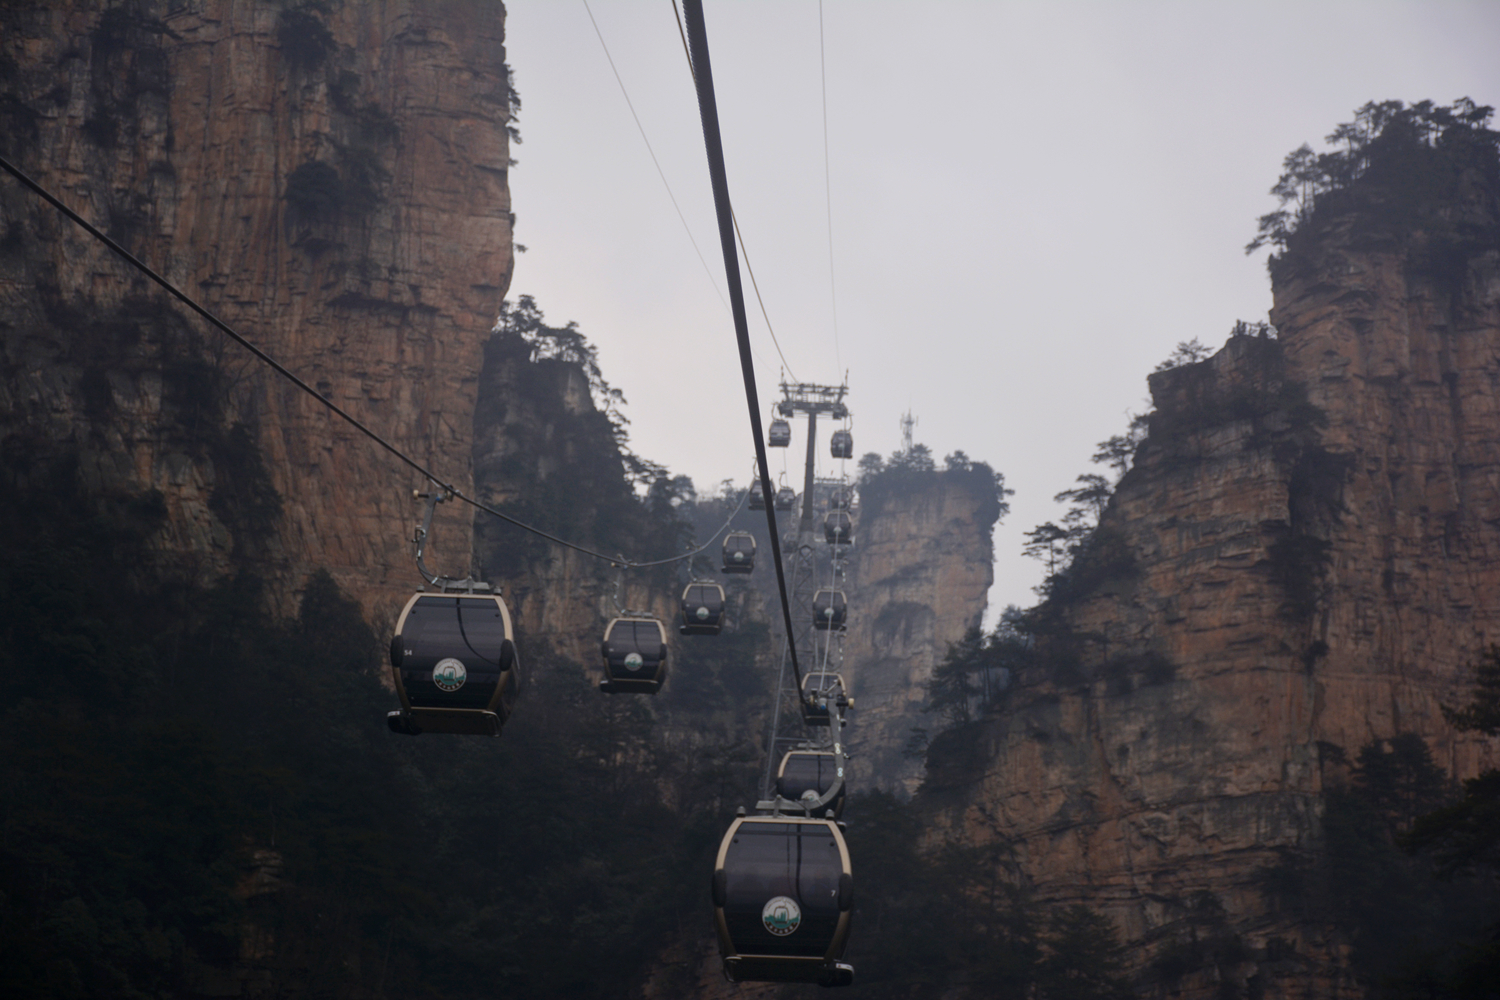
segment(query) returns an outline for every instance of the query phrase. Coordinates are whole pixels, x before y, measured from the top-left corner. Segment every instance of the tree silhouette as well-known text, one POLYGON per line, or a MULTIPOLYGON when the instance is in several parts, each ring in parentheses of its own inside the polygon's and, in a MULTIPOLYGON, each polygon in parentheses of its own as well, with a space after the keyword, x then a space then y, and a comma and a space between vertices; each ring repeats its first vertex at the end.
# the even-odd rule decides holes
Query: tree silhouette
MULTIPOLYGON (((1432 852, 1444 873, 1485 872, 1492 878, 1500 875, 1500 769, 1490 769, 1464 782, 1463 796, 1457 803, 1418 818, 1404 842, 1410 850, 1432 852)), ((1500 645, 1491 645, 1474 669, 1475 685, 1473 697, 1468 705, 1457 711, 1443 707, 1444 714, 1457 729, 1492 736, 1500 735, 1500 645)), ((1494 943, 1494 959, 1500 968, 1500 937, 1494 943)), ((1494 929, 1500 934, 1500 923, 1494 929)))
POLYGON ((1115 470, 1117 483, 1130 469, 1139 446, 1146 438, 1149 427, 1150 414, 1132 414, 1125 433, 1113 436, 1097 444, 1097 450, 1090 460, 1096 464, 1104 464, 1115 470))
POLYGON ((1487 127, 1494 110, 1465 97, 1446 107, 1425 100, 1408 106, 1399 101, 1369 102, 1355 112, 1355 120, 1338 125, 1325 141, 1344 147, 1317 154, 1306 143, 1285 158, 1282 173, 1270 192, 1278 198, 1278 209, 1259 218, 1257 236, 1244 248, 1248 254, 1267 244, 1284 253, 1299 231, 1327 206, 1348 205, 1347 194, 1365 187, 1376 197, 1366 206, 1367 223, 1380 213, 1389 218, 1403 218, 1425 203, 1451 202, 1458 189, 1460 173, 1476 167, 1495 181, 1500 134, 1487 127))
POLYGON ((1123 977, 1123 949, 1112 921, 1085 906, 1076 904, 1051 914, 1042 940, 1043 958, 1039 965, 1034 996, 1039 1000, 1125 1000, 1132 995, 1123 977))
POLYGON ((1160 372, 1199 362, 1211 356, 1213 352, 1212 349, 1203 344, 1196 337, 1191 340, 1179 342, 1167 359, 1158 364, 1153 371, 1160 372))
POLYGON ((1106 508, 1112 495, 1112 486, 1103 476, 1091 473, 1079 475, 1075 481, 1081 485, 1069 490, 1062 491, 1054 496, 1055 502, 1071 502, 1076 509, 1085 512, 1096 524, 1106 508))
POLYGON ((1031 558, 1046 561, 1048 577, 1054 576, 1059 570, 1059 557, 1065 557, 1066 550, 1064 544, 1071 536, 1069 531, 1049 521, 1024 534, 1027 543, 1023 547, 1023 554, 1031 558))

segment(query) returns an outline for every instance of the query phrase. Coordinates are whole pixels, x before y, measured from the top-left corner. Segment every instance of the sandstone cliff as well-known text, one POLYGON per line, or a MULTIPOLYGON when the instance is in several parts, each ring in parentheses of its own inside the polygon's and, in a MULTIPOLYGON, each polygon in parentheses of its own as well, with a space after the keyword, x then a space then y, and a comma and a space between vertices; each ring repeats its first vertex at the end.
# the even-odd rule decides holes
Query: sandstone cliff
POLYGON ((1326 793, 1344 778, 1339 753, 1402 734, 1423 736, 1450 775, 1466 778, 1495 763, 1493 748, 1452 732, 1439 707, 1462 703, 1479 651, 1500 637, 1500 410, 1500 220, 1493 189, 1465 174, 1467 195, 1430 226, 1371 226, 1368 206, 1316 216, 1274 269, 1276 339, 1238 335, 1208 361, 1153 375, 1151 432, 1101 520, 1093 548, 1036 615, 1046 666, 1031 671, 996 718, 936 747, 924 797, 947 829, 974 843, 1009 842, 1033 887, 1045 898, 1100 907, 1120 926, 1142 981, 1183 996, 1262 994, 1289 997, 1365 995, 1349 966, 1349 938, 1339 927, 1279 908, 1264 890, 1263 873, 1285 857, 1317 855, 1326 793), (1209 939, 1221 943, 1166 971, 1164 956, 1209 939))
MULTIPOLYGON (((504 328, 485 343, 473 447, 477 494, 482 500, 532 526, 611 557, 660 559, 684 547, 668 521, 656 519, 633 491, 612 417, 596 404, 588 364, 593 357, 551 356, 513 329, 504 328)), ((476 555, 486 577, 503 587, 521 635, 549 643, 557 654, 572 662, 594 666, 603 629, 619 607, 650 611, 669 621, 676 613, 677 565, 621 572, 608 562, 525 532, 499 519, 480 515, 475 528, 476 555)))
POLYGON ((932 719, 922 713, 933 668, 945 655, 950 645, 981 624, 993 575, 992 529, 998 516, 992 473, 984 466, 971 470, 898 475, 899 482, 864 490, 849 567, 850 626, 844 653, 844 670, 857 704, 848 732, 858 778, 867 785, 910 795, 921 782, 921 761, 903 754, 913 727, 931 727, 932 719))
POLYGON ((623 609, 654 614, 667 625, 668 683, 655 697, 591 695, 595 702, 653 736, 658 748, 694 760, 694 771, 661 782, 660 795, 691 810, 702 802, 679 802, 692 788, 734 799, 725 809, 754 800, 762 767, 759 751, 771 703, 777 652, 760 594, 749 580, 721 575, 716 534, 734 508, 719 501, 690 504, 674 478, 630 453, 591 347, 574 326, 550 327, 528 296, 506 306, 495 334, 486 342, 474 431, 474 464, 477 494, 492 506, 544 531, 612 558, 657 562, 694 548, 690 518, 709 547, 700 557, 623 570, 610 562, 522 531, 499 519, 482 515, 475 523, 476 556, 486 578, 502 586, 516 623, 519 642, 532 678, 585 675, 592 685, 602 678, 598 649, 606 626, 623 609), (689 579, 719 580, 727 590, 726 623, 719 636, 679 636, 679 596, 689 579))
MULTIPOLYGON (((0 14, 0 143, 13 161, 234 327, 383 436, 463 488, 470 482, 470 435, 482 340, 494 321, 512 269, 507 126, 513 106, 503 48, 503 9, 496 3, 435 0, 288 5, 228 1, 7 4, 0 14)), ((164 561, 208 579, 252 563, 286 602, 310 570, 323 566, 370 610, 386 612, 416 580, 408 547, 418 477, 180 309, 38 199, 7 178, 0 182, 1 431, 9 457, 29 463, 76 453, 83 478, 96 489, 160 490, 171 518, 158 544, 164 561)), ((464 559, 470 545, 468 513, 447 512, 439 530, 443 554, 464 559)))

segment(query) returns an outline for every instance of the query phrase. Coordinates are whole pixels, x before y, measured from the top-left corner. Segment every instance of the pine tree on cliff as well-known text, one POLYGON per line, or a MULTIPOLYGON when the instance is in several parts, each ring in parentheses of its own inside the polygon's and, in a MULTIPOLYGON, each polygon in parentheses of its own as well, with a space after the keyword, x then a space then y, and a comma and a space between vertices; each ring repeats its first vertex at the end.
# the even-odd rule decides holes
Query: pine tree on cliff
POLYGON ((1423 101, 1407 106, 1399 101, 1370 102, 1356 111, 1354 121, 1339 125, 1325 140, 1344 147, 1317 154, 1306 144, 1287 156, 1281 176, 1270 192, 1278 198, 1281 207, 1259 219, 1257 236, 1245 247, 1247 254, 1269 244, 1276 250, 1267 263, 1273 270, 1305 247, 1301 237, 1334 217, 1358 211, 1358 236, 1373 237, 1420 230, 1460 244, 1483 236, 1474 227, 1474 213, 1493 216, 1497 209, 1492 193, 1500 187, 1500 134, 1488 127, 1494 109, 1463 98, 1446 107, 1423 101), (1474 190, 1488 188, 1490 198, 1473 198, 1474 190), (1454 205, 1466 205, 1464 212, 1451 212, 1454 205))
POLYGON ((1053 522, 1049 521, 1024 534, 1027 543, 1023 547, 1023 554, 1031 558, 1045 561, 1047 565, 1047 577, 1052 577, 1057 573, 1059 557, 1064 553, 1063 543, 1070 537, 1068 531, 1053 522))

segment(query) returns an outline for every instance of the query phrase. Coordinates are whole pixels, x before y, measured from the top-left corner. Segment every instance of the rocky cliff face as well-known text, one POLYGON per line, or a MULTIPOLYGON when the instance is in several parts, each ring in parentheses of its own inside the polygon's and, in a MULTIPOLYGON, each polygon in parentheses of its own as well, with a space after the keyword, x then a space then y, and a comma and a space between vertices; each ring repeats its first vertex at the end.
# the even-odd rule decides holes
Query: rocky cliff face
MULTIPOLYGON (((482 500, 538 528, 611 556, 651 551, 654 559, 677 546, 652 550, 645 511, 628 482, 613 423, 596 405, 585 367, 570 359, 542 357, 522 337, 502 333, 486 342, 474 431, 475 485, 482 500)), ((476 523, 476 551, 485 577, 503 587, 520 635, 552 644, 555 653, 574 663, 596 665, 598 641, 617 606, 652 611, 669 622, 675 614, 676 566, 621 573, 600 559, 526 533, 498 519, 482 516, 476 523)))
MULTIPOLYGON (((699 773, 687 784, 702 783, 720 797, 743 785, 745 801, 763 770, 756 751, 764 735, 774 685, 776 653, 761 595, 749 579, 720 575, 717 533, 734 506, 707 500, 701 510, 670 494, 672 478, 656 474, 644 497, 638 495, 626 471, 638 462, 622 445, 616 416, 598 404, 610 397, 588 346, 574 328, 549 328, 526 297, 505 311, 497 333, 486 343, 475 423, 474 465, 477 494, 494 507, 546 532, 609 556, 655 563, 693 548, 688 517, 703 514, 698 530, 715 541, 701 557, 623 571, 611 562, 543 539, 490 516, 476 520, 475 545, 483 575, 503 588, 532 678, 582 674, 595 683, 602 678, 598 645, 610 620, 623 609, 653 614, 665 623, 668 640, 668 681, 661 693, 651 698, 591 696, 634 720, 641 731, 653 728, 663 747, 694 754, 699 773), (726 589, 726 623, 719 636, 682 637, 678 632, 681 591, 689 579, 718 580, 726 589)), ((679 793, 664 779, 663 798, 679 793)))
MULTIPOLYGON (((0 14, 0 140, 7 157, 333 401, 461 488, 470 484, 470 435, 482 340, 493 323, 512 270, 507 124, 513 104, 503 50, 503 8, 497 3, 435 0, 287 5, 209 0, 108 4, 8 3, 0 14)), ((386 612, 415 580, 408 544, 418 477, 181 309, 8 177, 0 183, 0 327, 3 331, 0 430, 13 469, 71 452, 87 482, 101 490, 161 491, 171 519, 159 546, 165 560, 210 579, 229 570, 232 554, 252 560, 285 600, 313 568, 324 567, 368 608, 386 612)), ((442 554, 467 558, 470 517, 455 510, 438 527, 442 554)))
POLYGON ((1139 970, 1191 940, 1230 942, 1212 958, 1175 970, 1164 986, 1185 996, 1238 995, 1247 989, 1285 997, 1364 995, 1348 968, 1348 939, 1329 926, 1278 909, 1258 878, 1280 858, 1318 852, 1324 793, 1344 775, 1334 752, 1409 733, 1424 737, 1450 774, 1462 778, 1494 764, 1493 749, 1451 731, 1439 708, 1464 702, 1471 664, 1500 634, 1500 410, 1500 244, 1493 206, 1482 201, 1474 225, 1487 235, 1459 253, 1438 254, 1421 232, 1383 241, 1355 237, 1351 216, 1329 222, 1277 270, 1272 318, 1280 339, 1239 336, 1208 361, 1153 375, 1151 433, 1101 521, 1095 550, 1042 612, 1049 667, 1025 678, 1000 716, 935 749, 926 797, 948 829, 973 842, 1008 841, 1042 897, 1100 907, 1117 920, 1139 970))
POLYGON ((858 513, 856 537, 849 564, 850 625, 844 653, 844 672, 857 702, 848 733, 859 781, 909 796, 921 782, 921 762, 903 754, 913 727, 930 727, 933 721, 922 713, 933 668, 968 630, 980 626, 993 573, 994 484, 987 469, 981 474, 940 472, 902 477, 901 486, 866 496, 858 513))

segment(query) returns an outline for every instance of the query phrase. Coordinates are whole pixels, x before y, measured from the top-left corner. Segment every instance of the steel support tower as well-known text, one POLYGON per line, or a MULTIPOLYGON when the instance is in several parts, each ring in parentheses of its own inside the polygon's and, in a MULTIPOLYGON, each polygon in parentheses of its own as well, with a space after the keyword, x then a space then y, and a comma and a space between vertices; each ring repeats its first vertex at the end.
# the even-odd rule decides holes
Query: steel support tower
MULTIPOLYGON (((807 735, 782 736, 780 722, 784 708, 800 712, 801 693, 790 668, 790 641, 799 652, 802 671, 835 670, 842 657, 833 655, 835 644, 841 650, 840 632, 822 631, 823 643, 818 642, 819 631, 813 627, 812 602, 819 583, 815 525, 817 418, 821 413, 839 421, 850 416, 844 401, 848 385, 829 386, 781 381, 782 398, 777 405, 777 413, 788 420, 799 414, 806 414, 806 458, 800 519, 795 533, 787 532, 783 537, 784 556, 791 581, 792 635, 784 642, 767 750, 768 760, 764 794, 770 796, 776 767, 784 751, 792 746, 809 742, 807 735)), ((842 577, 842 547, 834 547, 832 568, 834 578, 842 577)))

